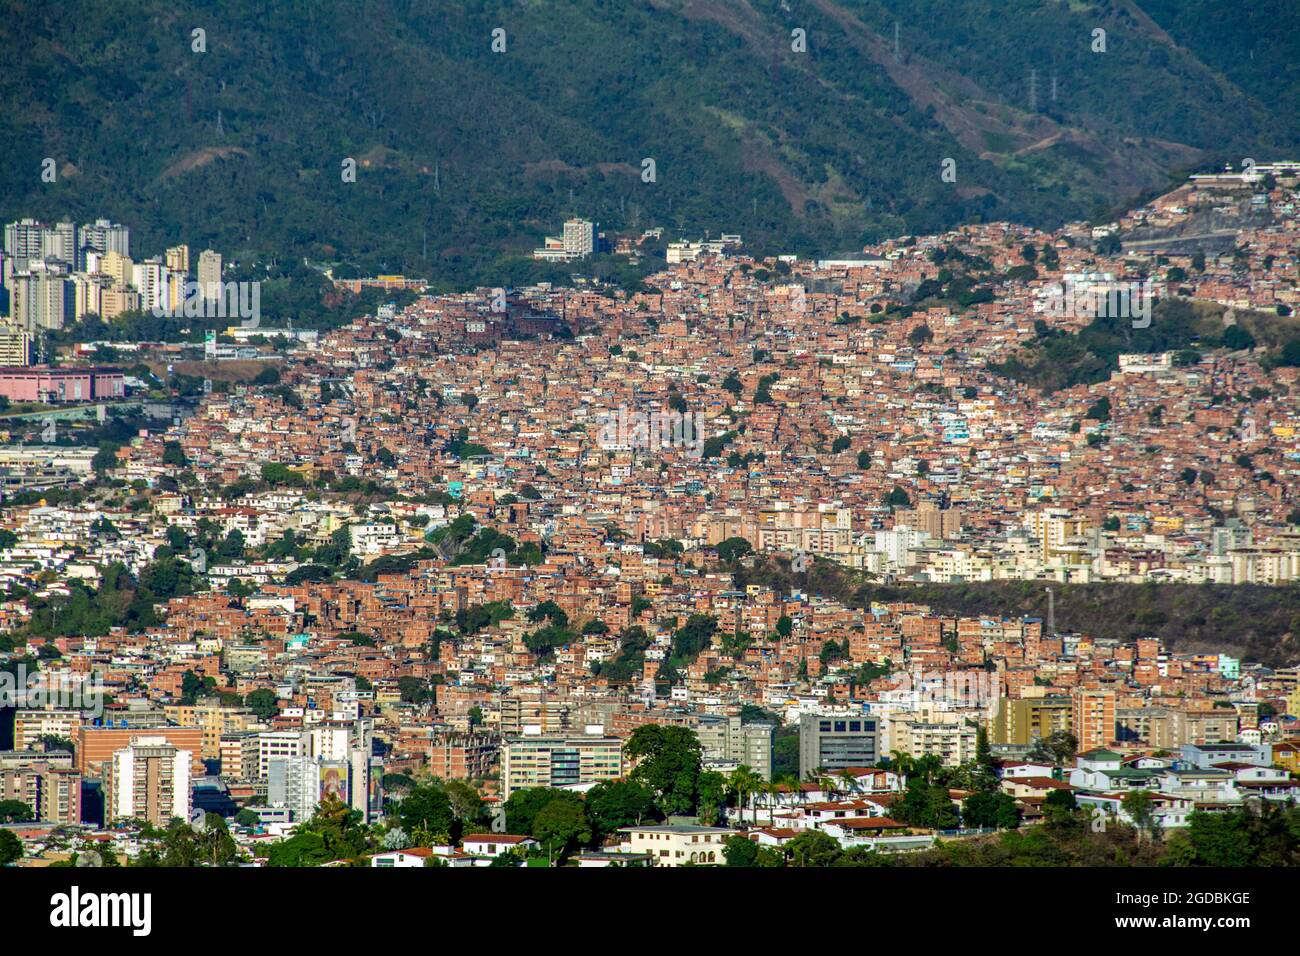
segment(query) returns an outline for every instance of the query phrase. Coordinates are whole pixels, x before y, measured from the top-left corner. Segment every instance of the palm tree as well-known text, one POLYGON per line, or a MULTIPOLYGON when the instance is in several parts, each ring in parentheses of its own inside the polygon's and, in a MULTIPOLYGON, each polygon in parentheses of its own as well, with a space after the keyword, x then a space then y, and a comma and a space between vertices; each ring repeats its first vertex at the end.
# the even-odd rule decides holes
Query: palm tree
POLYGON ((770 791, 770 783, 758 774, 758 780, 753 792, 753 796, 754 824, 758 825, 758 813, 760 806, 765 804, 770 791))
POLYGON ((897 750, 891 750, 889 758, 889 765, 891 770, 905 778, 916 771, 916 761, 910 754, 897 750))
POLYGON ((934 775, 942 769, 942 761, 937 755, 931 754, 927 754, 914 761, 914 768, 916 772, 923 776, 924 780, 928 783, 932 782, 934 775))
POLYGON ((792 797, 792 802, 796 801, 800 806, 804 801, 804 793, 802 789, 802 784, 797 775, 788 775, 783 777, 780 785, 784 786, 790 789, 792 797))
POLYGON ((841 794, 838 785, 838 777, 827 771, 822 771, 817 780, 817 784, 823 791, 829 799, 834 800, 839 798, 841 794))
MULTIPOLYGON (((740 822, 744 822, 744 806, 750 797, 756 793, 763 784, 762 778, 748 766, 741 764, 729 775, 728 786, 736 796, 740 822)), ((755 824, 757 821, 757 813, 755 809, 755 824)))
POLYGON ((737 808, 738 814, 743 812, 743 806, 740 795, 738 782, 735 778, 736 771, 733 771, 724 777, 723 782, 723 795, 722 802, 724 808, 734 800, 737 808))
POLYGON ((822 767, 817 767, 809 770, 806 777, 806 781, 815 785, 825 793, 827 790, 826 782, 828 778, 826 769, 822 767))
POLYGON ((850 769, 842 769, 838 775, 846 793, 854 795, 862 788, 857 777, 850 769))
POLYGON ((775 823, 774 811, 781 786, 776 780, 770 780, 763 783, 762 792, 766 798, 766 803, 769 814, 769 823, 775 823))

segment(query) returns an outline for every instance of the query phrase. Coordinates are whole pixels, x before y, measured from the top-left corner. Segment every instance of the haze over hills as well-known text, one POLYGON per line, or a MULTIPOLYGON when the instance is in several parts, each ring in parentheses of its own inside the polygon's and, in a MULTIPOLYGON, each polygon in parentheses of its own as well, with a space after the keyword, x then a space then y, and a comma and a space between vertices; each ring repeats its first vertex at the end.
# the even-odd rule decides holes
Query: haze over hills
POLYGON ((180 241, 223 249, 232 257, 341 263, 345 271, 405 272, 457 284, 520 282, 569 272, 521 258, 567 215, 582 215, 618 231, 664 225, 670 233, 739 232, 760 251, 832 252, 884 235, 937 230, 965 220, 1010 219, 1048 226, 1168 185, 1171 170, 1295 152, 1300 140, 1300 102, 1293 49, 1300 9, 1288 0, 1241 4, 1224 0, 970 0, 576 0, 568 3, 384 0, 307 0, 269 5, 231 0, 212 13, 201 4, 137 0, 114 4, 14 0, 0 28, 8 54, 0 88, 0 131, 9 146, 0 204, 5 219, 110 217, 131 223, 145 252, 180 241), (358 161, 357 182, 344 184, 339 169, 347 156, 358 161), (45 156, 58 162, 58 182, 40 180, 45 156), (943 159, 956 160, 957 182, 940 180, 943 159), (794 29, 806 30, 807 53, 791 50, 794 29), (642 161, 655 160, 656 182, 642 182, 642 161), (495 28, 506 30, 506 52, 491 50, 495 28), (205 30, 206 52, 192 51, 194 28, 205 30), (1096 29, 1105 30, 1105 53, 1094 52, 1096 29))

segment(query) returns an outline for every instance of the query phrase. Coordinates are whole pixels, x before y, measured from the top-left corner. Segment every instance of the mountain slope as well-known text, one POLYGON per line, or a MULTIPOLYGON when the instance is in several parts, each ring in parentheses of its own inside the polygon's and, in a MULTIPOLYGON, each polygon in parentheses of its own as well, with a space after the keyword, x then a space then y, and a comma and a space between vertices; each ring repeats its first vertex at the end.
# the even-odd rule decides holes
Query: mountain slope
MULTIPOLYGON (((426 275, 452 283, 517 281, 557 271, 518 259, 568 215, 584 215, 616 230, 665 225, 672 232, 738 231, 761 249, 812 252, 850 248, 881 234, 924 231, 986 217, 1051 224, 1163 185, 1171 168, 1246 154, 1264 159, 1300 145, 1294 75, 1284 42, 1270 40, 1247 61, 1240 30, 1217 44, 1214 20, 1240 17, 1237 3, 1214 0, 1081 2, 1077 0, 579 0, 563 3, 451 0, 432 5, 411 0, 225 0, 214 14, 198 3, 127 0, 113 4, 11 0, 0 30, 8 68, 0 74, 0 129, 10 157, 0 187, 0 216, 111 217, 131 224, 145 253, 178 241, 214 246, 247 261, 260 253, 345 263, 349 269, 426 275), (1090 52, 1091 30, 1107 30, 1107 53, 1090 52), (44 157, 57 160, 59 182, 40 181, 44 157), (807 53, 791 51, 793 29, 807 30, 807 53), (944 158, 957 161, 957 183, 939 178, 944 158), (356 183, 341 181, 346 157, 359 163, 356 183), (206 53, 191 51, 194 28, 206 30, 206 53), (491 51, 495 28, 506 30, 506 52, 491 51), (656 182, 640 179, 645 158, 655 159, 656 182)), ((1252 24, 1294 25, 1295 11, 1285 0, 1259 0, 1248 15, 1252 24)))

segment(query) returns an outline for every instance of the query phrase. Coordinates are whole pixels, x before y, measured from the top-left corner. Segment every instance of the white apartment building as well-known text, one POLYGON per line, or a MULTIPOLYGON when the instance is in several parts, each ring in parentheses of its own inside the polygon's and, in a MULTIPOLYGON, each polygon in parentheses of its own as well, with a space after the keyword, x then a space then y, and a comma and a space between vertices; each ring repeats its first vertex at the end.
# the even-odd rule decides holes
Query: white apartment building
POLYGON ((622 739, 603 736, 603 729, 593 726, 585 736, 545 736, 530 731, 541 728, 527 727, 523 736, 507 739, 501 749, 503 798, 507 799, 516 790, 534 787, 566 787, 614 779, 622 775, 622 739))
POLYGON ((256 779, 267 780, 269 773, 270 761, 274 759, 302 756, 308 745, 305 735, 297 731, 269 731, 261 733, 250 739, 255 755, 252 761, 247 754, 243 762, 246 768, 256 767, 256 779))
POLYGON ((570 219, 564 223, 562 237, 564 250, 574 258, 585 258, 593 253, 595 246, 595 238, 594 225, 591 221, 582 219, 570 219))
POLYGON ((169 744, 165 737, 143 735, 133 739, 128 747, 114 752, 108 784, 108 817, 114 820, 129 818, 145 819, 159 826, 166 826, 173 817, 188 821, 191 806, 190 775, 192 753, 169 744))
POLYGON ((594 253, 596 239, 595 226, 591 221, 582 219, 570 219, 565 222, 561 236, 556 237, 550 236, 546 237, 543 246, 533 251, 533 258, 546 261, 566 262, 580 260, 594 253))

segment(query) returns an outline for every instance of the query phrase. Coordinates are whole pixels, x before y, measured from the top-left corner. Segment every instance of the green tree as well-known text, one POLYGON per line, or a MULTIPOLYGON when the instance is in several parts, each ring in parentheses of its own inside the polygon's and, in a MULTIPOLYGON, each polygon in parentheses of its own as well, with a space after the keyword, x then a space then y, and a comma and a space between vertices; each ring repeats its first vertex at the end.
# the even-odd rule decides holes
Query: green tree
MULTIPOLYGON (((727 788, 735 798, 740 822, 744 823, 744 809, 746 804, 758 793, 764 782, 761 776, 748 766, 741 763, 727 778, 727 788)), ((755 809, 755 822, 757 822, 757 809, 755 809)))
POLYGON ((553 600, 545 600, 529 610, 526 616, 529 621, 536 623, 546 619, 558 628, 566 628, 568 623, 568 615, 553 600))
POLYGON ((636 728, 627 740, 624 750, 626 757, 639 761, 630 779, 644 784, 654 792, 660 810, 665 816, 693 814, 697 804, 698 782, 702 767, 702 751, 696 734, 688 728, 648 724, 636 728))
POLYGON ((673 654, 684 659, 693 659, 712 645, 712 641, 717 629, 717 619, 710 615, 697 613, 690 616, 685 624, 675 632, 673 639, 673 654))
POLYGON ((905 509, 911 507, 911 502, 910 498, 902 488, 895 486, 891 491, 884 496, 883 503, 888 507, 895 509, 901 508, 905 509))
POLYGON ((266 688, 259 688, 246 695, 244 701, 245 706, 249 707, 260 720, 268 720, 279 713, 278 699, 274 691, 266 688))
POLYGON ((274 487, 305 487, 306 483, 305 477, 302 473, 291 469, 283 463, 269 462, 262 465, 261 474, 262 480, 274 487))
POLYGON ((696 816, 700 825, 715 826, 721 824, 723 809, 728 799, 728 785, 726 776, 716 771, 704 770, 699 775, 697 782, 696 816))
POLYGON ((1065 788, 1056 788, 1049 792, 1043 803, 1044 811, 1054 810, 1072 812, 1079 807, 1073 791, 1065 788))
POLYGON ((753 549, 749 541, 742 537, 730 537, 719 543, 715 549, 721 561, 729 563, 739 558, 752 553, 753 549))
POLYGON ((431 786, 417 786, 408 793, 398 807, 398 818, 403 829, 422 843, 426 840, 441 842, 454 842, 459 838, 460 824, 452 807, 450 798, 445 790, 431 786))
POLYGON ((579 846, 592 840, 592 831, 582 804, 566 800, 552 800, 539 811, 533 822, 532 834, 550 854, 563 858, 579 846))
POLYGON ((1051 762, 1054 767, 1062 767, 1074 758, 1077 752, 1077 738, 1068 731, 1054 731, 1045 738, 1037 738, 1029 754, 1029 759, 1051 762))
POLYGON ((454 779, 446 781, 444 788, 450 802, 452 810, 458 820, 467 825, 474 825, 482 822, 484 805, 482 797, 477 788, 467 781, 454 779))
POLYGON ((1239 325, 1232 325, 1225 329, 1220 337, 1220 343, 1224 348, 1235 351, 1254 348, 1257 342, 1252 335, 1239 325))
POLYGON ((1013 798, 1006 793, 982 791, 972 794, 963 802, 962 817, 965 826, 975 828, 1013 829, 1019 825, 1021 814, 1013 798))
POLYGON ((191 703, 203 696, 207 696, 210 691, 215 685, 215 679, 207 677, 202 678, 190 670, 186 670, 182 676, 181 693, 182 699, 191 703))
POLYGON ((252 828, 258 826, 260 822, 260 817, 256 812, 246 807, 239 810, 234 819, 236 823, 240 826, 252 828))
POLYGON ((988 791, 995 790, 998 785, 997 773, 993 759, 987 731, 981 723, 977 728, 976 735, 976 753, 972 775, 974 785, 979 789, 988 791))
POLYGON ((23 857, 23 846, 18 837, 11 830, 0 829, 0 866, 5 866, 14 863, 23 857))
POLYGON ((36 819, 35 814, 31 807, 23 801, 10 799, 8 800, 0 800, 0 823, 23 822, 30 822, 36 819))
POLYGON ((435 692, 430 685, 428 679, 407 675, 398 678, 398 689, 401 700, 407 703, 421 704, 435 699, 435 692))
POLYGON ((202 860, 200 838, 190 825, 178 819, 174 819, 164 835, 162 842, 162 867, 192 868, 202 860))
POLYGON ((758 865, 759 846, 756 842, 743 836, 730 836, 724 842, 722 853, 727 866, 734 867, 754 867, 758 865))
POLYGON ((895 803, 897 819, 912 826, 936 829, 953 829, 959 825, 960 819, 949 795, 946 785, 929 783, 922 773, 910 777, 902 800, 895 803))
POLYGON ((367 850, 369 843, 367 830, 361 823, 361 814, 349 807, 333 795, 329 795, 318 806, 313 816, 298 827, 293 837, 271 845, 268 851, 270 865, 276 867, 313 867, 340 860, 356 860, 367 850))
POLYGON ((644 821, 660 819, 653 792, 642 783, 631 781, 608 781, 598 783, 588 791, 585 801, 586 813, 596 839, 602 839, 611 835, 623 827, 638 825, 644 821))
POLYGON ((1209 813, 1197 811, 1189 815, 1187 828, 1176 834, 1170 842, 1167 860, 1171 865, 1225 867, 1243 867, 1257 864, 1250 831, 1249 811, 1240 810, 1223 813, 1209 813))
POLYGON ((515 790, 504 805, 506 828, 509 833, 517 835, 532 835, 536 817, 545 806, 555 800, 565 800, 581 804, 583 799, 576 793, 556 788, 538 787, 515 790))
POLYGON ((166 441, 164 444, 164 449, 162 457, 162 464, 183 469, 188 467, 189 463, 180 443, 176 441, 166 441))
POLYGON ((1149 790, 1131 790, 1122 797, 1121 805, 1140 835, 1152 836, 1158 824, 1155 813, 1156 805, 1154 797, 1149 790))
POLYGON ((198 835, 197 858, 208 865, 215 866, 227 866, 235 860, 237 850, 235 842, 229 832, 226 822, 220 815, 213 813, 206 813, 203 831, 198 835))
POLYGON ((784 848, 793 867, 828 867, 834 865, 842 855, 842 849, 837 840, 818 830, 806 830, 788 841, 784 848))
POLYGON ((118 464, 117 451, 120 446, 110 443, 103 443, 99 447, 91 462, 92 469, 99 475, 116 468, 118 464))

